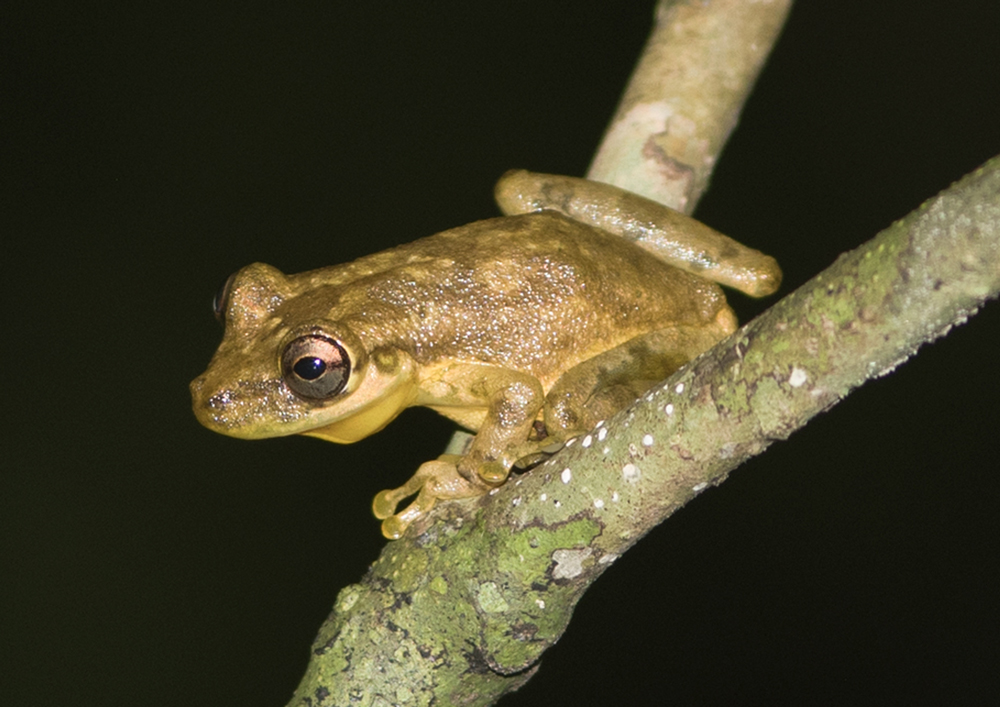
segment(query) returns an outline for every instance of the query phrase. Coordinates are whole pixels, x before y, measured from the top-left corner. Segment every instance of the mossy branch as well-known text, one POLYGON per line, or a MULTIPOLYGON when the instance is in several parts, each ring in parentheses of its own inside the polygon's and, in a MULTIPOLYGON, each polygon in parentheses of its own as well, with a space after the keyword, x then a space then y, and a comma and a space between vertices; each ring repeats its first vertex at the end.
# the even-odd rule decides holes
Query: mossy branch
MULTIPOLYGON (((389 544, 363 581, 342 590, 315 643, 309 668, 290 705, 379 704, 490 704, 531 677, 543 652, 561 636, 582 593, 612 562, 648 531, 708 486, 719 483, 731 470, 841 400, 852 389, 894 368, 924 343, 941 336, 1000 291, 1000 158, 996 158, 835 264, 644 397, 548 461, 483 498, 442 504, 403 539, 389 544)), ((711 163, 708 159, 681 190, 690 208, 705 184, 711 163)), ((666 14, 721 10, 731 3, 674 3, 666 14)), ((714 124, 727 134, 736 111, 730 106, 714 124)), ((736 3, 767 9, 788 4, 736 3)), ((756 71, 743 75, 745 87, 751 84, 756 71)), ((632 145, 648 144, 648 135, 632 145)))

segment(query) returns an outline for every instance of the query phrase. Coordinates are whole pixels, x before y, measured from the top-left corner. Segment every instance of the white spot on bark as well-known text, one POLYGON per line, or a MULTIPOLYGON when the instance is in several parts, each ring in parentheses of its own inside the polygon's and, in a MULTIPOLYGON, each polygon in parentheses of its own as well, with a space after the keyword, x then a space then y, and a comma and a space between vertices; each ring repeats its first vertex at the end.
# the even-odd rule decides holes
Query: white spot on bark
POLYGON ((603 441, 607 436, 608 433, 606 428, 601 428, 598 432, 598 433, 597 437, 599 441, 603 441))
POLYGON ((546 493, 542 493, 539 498, 543 502, 547 500, 547 495, 546 493))
POLYGON ((696 494, 702 491, 707 488, 708 484, 706 482, 702 482, 695 485, 692 489, 696 494))
POLYGON ((514 506, 518 506, 521 502, 522 498, 521 497, 517 497, 512 500, 512 505, 514 506))
POLYGON ((645 434, 642 439, 642 445, 646 447, 652 446, 654 441, 653 436, 649 434, 645 434))
POLYGON ((613 493, 611 498, 612 502, 617 502, 620 500, 620 496, 617 491, 613 492, 613 493))
POLYGON ((581 443, 584 448, 588 448, 592 443, 593 439, 591 435, 586 435, 581 443))
POLYGON ((678 383, 674 391, 678 394, 682 394, 685 388, 685 384, 683 383, 678 383))
POLYGON ((639 480, 640 474, 638 467, 631 463, 628 463, 623 466, 622 471, 623 477, 626 482, 633 483, 639 480))
POLYGON ((568 484, 572 478, 572 474, 570 468, 565 468, 561 473, 561 479, 564 484, 568 484))
POLYGON ((601 564, 609 564, 615 561, 620 555, 613 553, 608 553, 599 558, 598 563, 601 564))
POLYGON ((664 410, 665 414, 669 416, 673 414, 674 410, 674 408, 673 404, 667 404, 664 408, 664 410))
POLYGON ((580 575, 583 571, 583 563, 592 553, 591 548, 583 548, 579 549, 563 549, 555 550, 552 554, 552 558, 555 563, 552 573, 553 579, 571 579, 580 575))
POLYGON ((806 371, 795 366, 792 370, 788 380, 789 385, 794 388, 800 387, 807 381, 808 377, 806 371))
POLYGON ((541 609, 544 609, 546 605, 545 604, 544 600, 538 599, 536 599, 535 602, 537 606, 541 609))
POLYGON ((595 508, 600 509, 604 507, 604 501, 601 499, 594 499, 593 504, 595 508))

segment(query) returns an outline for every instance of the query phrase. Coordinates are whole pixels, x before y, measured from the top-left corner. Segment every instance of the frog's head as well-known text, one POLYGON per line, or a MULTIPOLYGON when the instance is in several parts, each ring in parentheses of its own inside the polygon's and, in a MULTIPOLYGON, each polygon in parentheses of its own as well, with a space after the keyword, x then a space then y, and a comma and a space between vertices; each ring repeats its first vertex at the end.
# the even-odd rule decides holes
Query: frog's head
POLYGON ((369 350, 346 324, 321 317, 329 311, 329 304, 321 307, 315 282, 311 282, 308 273, 289 277, 269 265, 257 263, 244 268, 231 277, 216 300, 216 312, 225 328, 223 340, 205 372, 190 384, 195 415, 204 426, 228 436, 253 439, 302 433, 341 443, 355 442, 381 429, 413 401, 416 392, 412 358, 387 349, 369 350))

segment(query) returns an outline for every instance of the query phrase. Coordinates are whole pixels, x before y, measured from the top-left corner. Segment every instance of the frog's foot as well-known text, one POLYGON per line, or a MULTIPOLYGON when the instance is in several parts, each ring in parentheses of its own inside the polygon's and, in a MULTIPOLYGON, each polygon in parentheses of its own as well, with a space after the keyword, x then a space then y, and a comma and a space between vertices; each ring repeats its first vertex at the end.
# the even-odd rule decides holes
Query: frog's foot
POLYGON ((516 471, 522 472, 532 468, 546 461, 566 446, 566 442, 571 438, 582 435, 580 431, 572 431, 556 436, 550 436, 540 442, 526 445, 520 450, 514 465, 516 471))
POLYGON ((422 464, 414 475, 401 487, 380 492, 373 501, 373 511, 375 516, 383 521, 382 526, 383 535, 391 540, 400 538, 408 526, 431 510, 437 501, 466 498, 484 495, 493 487, 477 480, 471 482, 459 473, 457 464, 461 457, 454 455, 443 455, 437 459, 422 464), (396 509, 400 502, 416 493, 416 499, 397 514, 396 509))

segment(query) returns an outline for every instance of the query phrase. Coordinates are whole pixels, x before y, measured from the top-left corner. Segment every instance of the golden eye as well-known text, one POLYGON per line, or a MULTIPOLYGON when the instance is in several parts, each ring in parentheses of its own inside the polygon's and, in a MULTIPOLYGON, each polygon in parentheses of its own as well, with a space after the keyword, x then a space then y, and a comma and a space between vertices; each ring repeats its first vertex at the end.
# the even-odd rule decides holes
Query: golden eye
POLYGON ((333 397, 342 391, 346 385, 350 374, 351 364, 349 356, 343 346, 332 338, 319 334, 308 334, 291 341, 285 348, 281 358, 282 375, 286 384, 297 396, 311 400, 323 400, 333 397))

